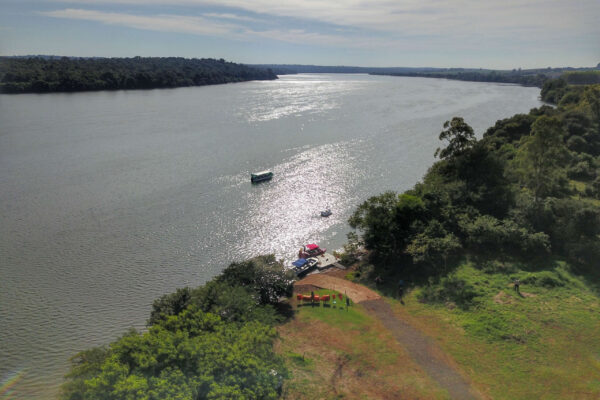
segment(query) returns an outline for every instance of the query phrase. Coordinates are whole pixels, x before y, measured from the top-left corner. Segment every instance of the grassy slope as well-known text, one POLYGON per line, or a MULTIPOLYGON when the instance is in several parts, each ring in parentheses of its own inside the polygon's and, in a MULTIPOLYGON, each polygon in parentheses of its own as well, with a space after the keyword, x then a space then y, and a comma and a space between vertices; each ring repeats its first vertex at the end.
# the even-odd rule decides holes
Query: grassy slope
MULTIPOLYGON (((297 316, 290 322, 279 329, 281 337, 276 350, 286 358, 287 365, 294 377, 284 385, 283 399, 397 399, 400 392, 408 398, 446 399, 447 395, 409 358, 403 348, 397 344, 389 332, 376 320, 366 314, 360 305, 353 305, 347 310, 343 307, 329 307, 298 306, 294 298, 293 305, 297 316)), ((322 295, 330 291, 319 291, 322 295)))
POLYGON ((596 399, 600 397, 600 298, 581 278, 569 273, 565 265, 558 263, 551 272, 529 272, 518 270, 511 274, 501 273, 486 273, 467 265, 461 266, 455 274, 474 286, 480 294, 477 298, 478 305, 469 310, 463 310, 450 304, 430 305, 420 303, 417 299, 418 290, 413 291, 405 300, 406 307, 397 305, 395 309, 403 317, 407 318, 421 329, 437 339, 440 343, 470 375, 476 385, 495 399, 526 399, 533 398, 556 399, 596 399), (522 298, 515 292, 509 282, 511 277, 519 277, 521 281, 529 280, 533 283, 521 285, 522 298))
MULTIPOLYGON (((512 265, 497 265, 501 272, 484 272, 467 263, 459 267, 455 275, 474 287, 478 294, 472 307, 464 310, 450 302, 443 304, 425 304, 418 301, 419 287, 406 294, 404 305, 387 297, 398 315, 437 340, 440 346, 451 355, 480 391, 495 399, 600 399, 600 296, 586 280, 571 273, 567 265, 559 262, 549 266, 539 266, 547 271, 526 271, 512 265), (515 277, 520 278, 523 297, 514 292, 511 283, 515 277)), ((348 313, 322 308, 300 308, 296 318, 281 328, 280 352, 285 355, 294 377, 286 387, 286 398, 394 398, 393 393, 402 393, 409 398, 444 398, 444 393, 410 360, 379 323, 363 313, 358 305, 348 313), (341 380, 334 380, 336 366, 345 361, 341 380)))

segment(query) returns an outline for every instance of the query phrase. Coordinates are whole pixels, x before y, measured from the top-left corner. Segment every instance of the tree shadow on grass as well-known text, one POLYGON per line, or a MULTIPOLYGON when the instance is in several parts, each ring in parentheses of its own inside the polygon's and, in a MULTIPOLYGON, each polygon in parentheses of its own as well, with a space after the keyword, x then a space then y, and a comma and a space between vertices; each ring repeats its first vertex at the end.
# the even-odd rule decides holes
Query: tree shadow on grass
POLYGON ((283 324, 290 321, 294 316, 294 309, 291 303, 289 302, 279 302, 274 305, 274 307, 278 315, 282 317, 281 323, 283 324))

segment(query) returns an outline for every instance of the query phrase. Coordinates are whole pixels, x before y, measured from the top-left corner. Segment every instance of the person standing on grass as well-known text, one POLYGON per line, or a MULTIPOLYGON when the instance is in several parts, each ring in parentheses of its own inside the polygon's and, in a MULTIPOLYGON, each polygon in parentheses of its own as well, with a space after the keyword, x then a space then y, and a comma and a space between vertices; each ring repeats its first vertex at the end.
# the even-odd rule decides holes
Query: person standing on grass
POLYGON ((520 281, 519 279, 515 279, 514 282, 514 289, 519 295, 520 293, 520 281))
POLYGON ((404 281, 402 280, 400 280, 398 284, 398 294, 400 299, 402 299, 404 291, 404 281))

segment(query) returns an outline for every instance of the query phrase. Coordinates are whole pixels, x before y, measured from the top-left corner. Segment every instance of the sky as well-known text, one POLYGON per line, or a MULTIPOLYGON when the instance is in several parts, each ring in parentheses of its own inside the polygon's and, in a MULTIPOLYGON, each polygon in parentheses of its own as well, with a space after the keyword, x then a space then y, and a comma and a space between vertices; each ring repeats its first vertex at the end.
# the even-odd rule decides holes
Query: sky
POLYGON ((468 67, 497 69, 594 66, 600 63, 600 0, 276 0, 0 0, 0 55, 27 55, 31 54, 116 57, 149 56, 177 56, 189 58, 219 58, 242 63, 309 64, 385 67, 396 66, 419 67, 468 67))

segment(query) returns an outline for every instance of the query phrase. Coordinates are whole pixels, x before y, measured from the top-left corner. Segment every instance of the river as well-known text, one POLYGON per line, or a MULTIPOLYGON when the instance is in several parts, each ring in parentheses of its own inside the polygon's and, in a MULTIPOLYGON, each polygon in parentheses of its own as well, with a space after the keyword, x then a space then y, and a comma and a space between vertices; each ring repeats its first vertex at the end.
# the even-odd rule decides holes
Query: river
POLYGON ((143 329, 154 299, 177 288, 202 284, 233 261, 268 252, 290 261, 303 243, 316 242, 332 250, 341 247, 349 229, 346 221, 359 202, 386 190, 403 191, 413 186, 431 165, 443 122, 462 115, 480 137, 495 121, 540 105, 538 89, 519 86, 419 78, 331 74, 282 75, 279 80, 176 89, 55 94, 0 95, 0 399, 54 399, 69 364, 68 359, 78 351, 110 342, 131 327, 143 329), (249 183, 249 173, 269 168, 275 173, 272 181, 256 185, 249 183), (329 206, 334 214, 328 218, 319 217, 319 211, 329 206))

